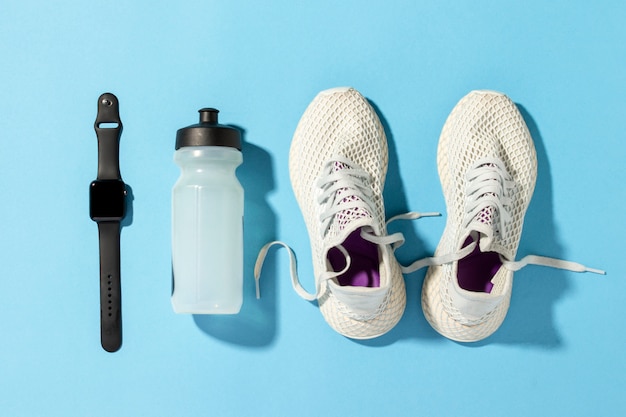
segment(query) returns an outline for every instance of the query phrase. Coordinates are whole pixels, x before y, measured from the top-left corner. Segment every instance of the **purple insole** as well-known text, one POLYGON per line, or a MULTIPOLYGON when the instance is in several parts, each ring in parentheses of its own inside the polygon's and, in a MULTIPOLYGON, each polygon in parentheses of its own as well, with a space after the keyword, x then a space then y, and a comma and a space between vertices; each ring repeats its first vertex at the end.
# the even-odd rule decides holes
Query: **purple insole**
MULTIPOLYGON (((502 265, 498 252, 481 252, 479 245, 480 238, 479 236, 475 249, 468 255, 464 258, 458 261, 458 266, 457 277, 459 286, 464 289, 469 291, 490 293, 493 287, 491 280, 502 265)), ((471 244, 473 240, 471 236, 465 240, 463 247, 471 244)))
MULTIPOLYGON (((341 275, 337 277, 339 284, 343 286, 380 287, 379 260, 378 249, 377 245, 362 238, 360 234, 360 229, 357 229, 346 238, 342 245, 349 254, 351 258, 351 263, 347 271, 341 275)), ((346 265, 346 258, 338 248, 330 248, 327 257, 334 271, 340 271, 344 269, 346 265)))

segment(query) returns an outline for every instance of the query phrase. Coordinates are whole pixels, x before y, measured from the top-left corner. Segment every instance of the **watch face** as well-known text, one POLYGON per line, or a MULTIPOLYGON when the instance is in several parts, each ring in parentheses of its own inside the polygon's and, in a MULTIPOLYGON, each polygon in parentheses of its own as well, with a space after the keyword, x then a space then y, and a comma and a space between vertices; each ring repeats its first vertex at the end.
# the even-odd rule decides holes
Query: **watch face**
POLYGON ((125 184, 120 180, 96 180, 91 183, 90 188, 90 217, 94 220, 120 220, 124 217, 125 211, 125 184))

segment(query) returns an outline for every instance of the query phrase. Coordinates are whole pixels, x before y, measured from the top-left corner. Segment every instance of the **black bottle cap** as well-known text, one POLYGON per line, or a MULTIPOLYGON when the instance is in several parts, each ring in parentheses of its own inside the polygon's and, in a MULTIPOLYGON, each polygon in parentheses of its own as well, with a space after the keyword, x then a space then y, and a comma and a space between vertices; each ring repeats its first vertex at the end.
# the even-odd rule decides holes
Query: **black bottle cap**
POLYGON ((236 148, 241 151, 241 135, 239 130, 231 126, 222 125, 218 124, 218 114, 219 110, 212 108, 204 108, 199 110, 200 115, 200 119, 199 123, 177 130, 175 150, 182 148, 180 147, 197 146, 224 146, 236 148))

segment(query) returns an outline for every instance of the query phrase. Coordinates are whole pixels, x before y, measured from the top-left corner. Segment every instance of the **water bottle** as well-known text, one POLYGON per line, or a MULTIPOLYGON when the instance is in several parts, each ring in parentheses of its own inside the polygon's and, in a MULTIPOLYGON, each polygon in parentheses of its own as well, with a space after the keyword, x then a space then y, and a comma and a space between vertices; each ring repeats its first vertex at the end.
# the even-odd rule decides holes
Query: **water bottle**
POLYGON ((232 127, 218 124, 218 109, 205 108, 200 110, 200 123, 177 130, 174 160, 182 171, 172 190, 172 259, 174 286, 172 296, 173 309, 177 313, 202 314, 235 314, 240 311, 243 300, 243 208, 244 198, 243 189, 235 174, 236 169, 242 162, 240 131, 232 127))

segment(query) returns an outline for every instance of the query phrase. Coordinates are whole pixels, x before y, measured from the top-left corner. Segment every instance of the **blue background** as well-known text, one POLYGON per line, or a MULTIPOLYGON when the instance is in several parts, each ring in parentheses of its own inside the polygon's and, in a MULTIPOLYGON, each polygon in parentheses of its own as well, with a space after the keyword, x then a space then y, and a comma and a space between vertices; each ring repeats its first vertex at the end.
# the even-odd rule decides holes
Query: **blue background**
MULTIPOLYGON (((159 1, 3 1, 0 5, 0 317, 0 414, 4 416, 125 416, 430 415, 434 416, 625 415, 626 347, 623 258, 625 223, 626 3, 619 1, 431 1, 159 1), (517 272, 510 311, 501 329, 489 339, 473 345, 457 344, 436 334, 425 321, 418 301, 425 270, 406 276, 408 306, 398 326, 381 338, 356 343, 331 331, 315 306, 300 299, 291 288, 285 251, 271 251, 262 278, 263 299, 255 301, 252 268, 259 247, 276 237, 289 243, 297 253, 301 278, 308 289, 314 284, 306 230, 289 183, 287 160, 291 136, 304 109, 320 89, 352 85, 373 102, 386 127, 391 153, 386 196, 388 216, 411 210, 446 212, 436 170, 436 146, 443 123, 456 102, 473 88, 504 91, 520 106, 535 141, 539 160, 538 184, 526 220, 518 257, 532 253, 574 260, 609 271, 606 277, 532 267, 517 272), (172 159, 176 129, 197 122, 197 109, 208 105, 221 109, 220 120, 244 129, 244 164, 238 172, 246 191, 245 300, 240 315, 229 317, 175 315, 171 309, 170 192, 179 172, 172 159), (88 185, 96 174, 97 150, 93 125, 98 95, 108 90, 119 97, 124 128, 121 143, 121 171, 132 190, 131 210, 122 232, 122 270, 124 345, 112 355, 99 347, 98 230, 88 217, 88 185)), ((400 224, 409 242, 397 254, 403 263, 432 253, 444 228, 445 216, 400 224)))

